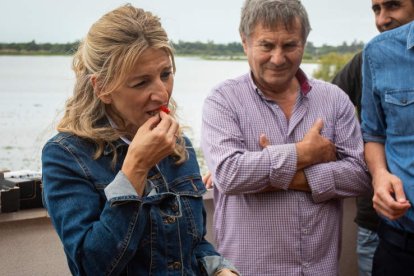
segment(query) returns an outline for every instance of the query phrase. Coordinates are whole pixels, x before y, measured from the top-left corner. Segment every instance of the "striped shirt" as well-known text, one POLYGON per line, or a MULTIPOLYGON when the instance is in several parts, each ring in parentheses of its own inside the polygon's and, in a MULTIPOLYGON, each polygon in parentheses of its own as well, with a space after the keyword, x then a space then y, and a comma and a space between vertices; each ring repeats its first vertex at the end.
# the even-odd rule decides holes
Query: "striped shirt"
POLYGON ((328 83, 308 78, 300 69, 296 76, 302 86, 289 122, 276 103, 267 99, 254 83, 250 74, 226 81, 217 86, 206 99, 203 108, 202 137, 201 145, 209 168, 213 173, 215 207, 214 228, 218 251, 233 263, 243 275, 337 275, 340 250, 343 198, 357 196, 368 192, 371 188, 366 166, 363 160, 363 142, 354 107, 346 94, 338 87, 328 83), (297 157, 295 143, 300 141, 318 118, 322 118, 325 123, 321 134, 336 143, 338 161, 309 166, 304 171, 312 193, 307 193, 287 189, 296 171, 297 157), (259 137, 263 132, 270 141, 270 145, 263 150, 259 144, 259 137), (278 192, 259 192, 269 185, 283 190, 278 192))

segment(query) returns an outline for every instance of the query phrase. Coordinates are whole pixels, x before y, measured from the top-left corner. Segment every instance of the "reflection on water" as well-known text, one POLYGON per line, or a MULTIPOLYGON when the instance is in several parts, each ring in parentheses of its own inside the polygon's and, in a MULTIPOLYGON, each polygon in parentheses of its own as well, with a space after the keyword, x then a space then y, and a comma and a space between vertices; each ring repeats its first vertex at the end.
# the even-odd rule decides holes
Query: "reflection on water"
MULTIPOLYGON (((71 57, 27 56, 0 56, 0 126, 0 169, 20 170, 21 169, 40 170, 40 157, 42 145, 55 133, 54 127, 60 117, 64 106, 65 100, 71 95, 74 82, 74 75, 71 70, 71 57)), ((201 121, 201 110, 204 99, 213 87, 225 79, 235 77, 248 71, 247 61, 212 61, 202 60, 198 58, 178 57, 176 61, 177 69, 173 96, 178 104, 178 113, 181 123, 189 127, 186 133, 192 140, 195 147, 199 146, 199 137, 201 121)), ((302 69, 310 75, 318 66, 314 64, 303 64, 302 69)))

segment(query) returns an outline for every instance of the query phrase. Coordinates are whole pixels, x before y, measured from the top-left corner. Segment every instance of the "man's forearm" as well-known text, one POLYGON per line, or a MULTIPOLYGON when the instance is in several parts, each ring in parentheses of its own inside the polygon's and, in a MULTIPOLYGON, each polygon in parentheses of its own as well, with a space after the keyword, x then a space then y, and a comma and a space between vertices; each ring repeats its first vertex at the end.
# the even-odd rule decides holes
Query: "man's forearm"
POLYGON ((364 150, 365 158, 368 168, 370 172, 373 177, 378 173, 382 171, 388 171, 386 163, 386 158, 385 153, 384 144, 375 142, 369 142, 365 144, 364 150))
MULTIPOLYGON (((291 183, 289 184, 288 189, 290 190, 294 190, 306 192, 311 192, 311 190, 308 184, 305 174, 303 170, 299 170, 294 176, 291 183)), ((272 186, 268 186, 268 187, 261 191, 259 192, 273 192, 279 191, 283 190, 272 186)))
POLYGON ((306 176, 303 170, 299 170, 294 176, 288 188, 288 189, 302 191, 307 192, 311 192, 311 191, 310 187, 306 178, 306 176))

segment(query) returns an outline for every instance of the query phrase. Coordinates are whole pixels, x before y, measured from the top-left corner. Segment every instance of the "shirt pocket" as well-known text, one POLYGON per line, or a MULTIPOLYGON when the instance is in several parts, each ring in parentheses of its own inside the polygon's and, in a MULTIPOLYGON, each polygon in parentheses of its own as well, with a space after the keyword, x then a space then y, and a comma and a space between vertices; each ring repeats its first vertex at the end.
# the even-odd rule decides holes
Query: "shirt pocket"
POLYGON ((406 135, 414 133, 414 125, 413 121, 414 117, 414 90, 410 89, 405 90, 400 90, 386 91, 384 99, 385 104, 384 108, 385 112, 387 128, 387 133, 395 135, 406 135))
POLYGON ((184 177, 179 178, 168 184, 169 188, 170 191, 176 194, 183 196, 202 197, 202 196, 206 191, 206 189, 199 174, 196 174, 192 175, 188 175, 184 177))
POLYGON ((185 225, 187 234, 191 237, 193 246, 197 244, 202 240, 204 231, 204 215, 203 195, 206 191, 205 187, 200 176, 198 175, 191 176, 187 176, 176 181, 169 186, 170 190, 180 196, 180 207, 182 212, 183 218, 186 222, 183 226, 185 225))

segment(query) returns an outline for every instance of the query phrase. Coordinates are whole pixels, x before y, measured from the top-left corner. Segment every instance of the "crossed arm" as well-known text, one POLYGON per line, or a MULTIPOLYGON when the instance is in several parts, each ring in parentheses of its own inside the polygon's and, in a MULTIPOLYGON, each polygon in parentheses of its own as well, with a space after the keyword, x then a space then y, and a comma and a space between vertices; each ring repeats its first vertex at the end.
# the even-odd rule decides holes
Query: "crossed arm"
MULTIPOLYGON (((336 149, 334 144, 330 141, 322 136, 320 133, 323 127, 323 121, 318 119, 300 142, 296 143, 297 159, 297 171, 289 185, 288 189, 308 192, 312 191, 309 186, 303 169, 308 166, 315 164, 327 162, 336 160, 336 149)), ((213 187, 213 183, 210 172, 207 172, 207 174, 203 176, 203 181, 208 189, 213 187)), ((259 138, 259 143, 262 148, 269 146, 269 140, 263 133, 259 138)), ((278 191, 279 189, 269 186, 260 192, 278 191)))

